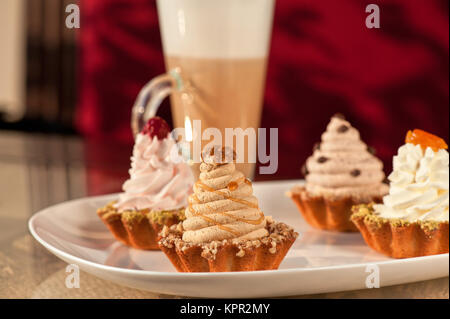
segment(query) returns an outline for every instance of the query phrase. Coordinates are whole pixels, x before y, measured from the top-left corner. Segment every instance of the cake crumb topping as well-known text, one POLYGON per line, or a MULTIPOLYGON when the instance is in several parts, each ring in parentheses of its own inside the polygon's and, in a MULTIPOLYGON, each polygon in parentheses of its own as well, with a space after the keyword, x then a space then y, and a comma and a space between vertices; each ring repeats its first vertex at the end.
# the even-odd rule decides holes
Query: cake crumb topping
MULTIPOLYGON (((440 224, 444 222, 425 220, 427 221, 420 220, 412 222, 399 218, 387 218, 379 216, 376 212, 373 206, 375 204, 372 203, 368 204, 355 205, 352 209, 353 215, 352 213, 351 219, 354 220, 361 218, 365 221, 378 228, 382 227, 384 224, 388 223, 394 227, 404 227, 408 226, 412 224, 418 224, 426 233, 430 233, 439 228, 440 224)), ((447 221, 443 223, 449 223, 447 221)))
POLYGON ((215 241, 200 244, 187 242, 182 240, 183 227, 181 223, 164 228, 160 233, 161 238, 159 244, 168 248, 176 247, 176 249, 183 252, 192 247, 201 247, 202 251, 201 256, 206 259, 211 260, 215 260, 218 251, 220 247, 230 245, 234 246, 237 251, 236 256, 243 258, 245 256, 247 251, 258 248, 262 245, 267 246, 270 253, 274 255, 277 251, 277 244, 282 242, 287 239, 297 238, 298 234, 289 226, 283 223, 275 223, 272 218, 268 218, 266 226, 269 234, 268 236, 258 239, 246 240, 229 240, 215 241))

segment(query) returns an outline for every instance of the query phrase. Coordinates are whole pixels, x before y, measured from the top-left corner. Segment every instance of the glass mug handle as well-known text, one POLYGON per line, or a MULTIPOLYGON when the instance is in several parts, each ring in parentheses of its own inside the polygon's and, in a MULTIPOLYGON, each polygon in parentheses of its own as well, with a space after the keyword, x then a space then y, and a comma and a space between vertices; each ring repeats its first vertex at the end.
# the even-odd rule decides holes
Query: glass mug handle
POLYGON ((140 132, 148 119, 155 116, 162 101, 172 93, 174 89, 178 90, 182 90, 183 84, 179 68, 175 68, 164 74, 158 76, 154 78, 143 87, 139 93, 137 98, 132 108, 131 121, 131 126, 134 137, 140 132))

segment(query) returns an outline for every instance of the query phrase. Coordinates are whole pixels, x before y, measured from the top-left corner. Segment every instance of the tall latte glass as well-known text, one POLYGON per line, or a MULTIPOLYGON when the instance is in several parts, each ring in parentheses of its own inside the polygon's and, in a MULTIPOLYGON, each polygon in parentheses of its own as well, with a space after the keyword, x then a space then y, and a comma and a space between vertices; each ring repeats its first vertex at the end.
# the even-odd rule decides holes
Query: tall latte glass
POLYGON ((157 0, 158 13, 167 73, 152 80, 142 90, 133 109, 132 127, 136 133, 148 117, 154 116, 162 99, 170 95, 172 112, 175 127, 184 128, 186 139, 190 142, 194 139, 202 144, 196 150, 191 142, 191 155, 194 162, 193 166, 194 174, 198 175, 198 166, 199 154, 195 154, 211 141, 213 137, 203 133, 208 128, 216 128, 221 132, 223 145, 225 145, 225 129, 243 129, 234 131, 234 148, 238 139, 242 137, 244 144, 243 163, 236 166, 251 178, 254 171, 254 157, 248 155, 248 150, 254 150, 255 141, 248 137, 246 129, 251 128, 256 133, 260 123, 268 53, 275 0, 157 0))

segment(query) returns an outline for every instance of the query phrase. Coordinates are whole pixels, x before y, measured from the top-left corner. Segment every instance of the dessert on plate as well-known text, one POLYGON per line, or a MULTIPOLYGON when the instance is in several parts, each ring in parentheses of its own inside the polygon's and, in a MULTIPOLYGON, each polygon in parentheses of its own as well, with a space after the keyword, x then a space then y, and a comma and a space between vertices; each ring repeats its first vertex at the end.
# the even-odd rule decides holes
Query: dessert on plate
POLYGON ((130 177, 123 185, 123 192, 119 196, 118 200, 110 203, 96 212, 109 229, 116 239, 127 245, 141 249, 158 250, 158 235, 164 226, 176 224, 184 219, 184 210, 187 205, 188 196, 192 193, 192 187, 194 180, 190 168, 178 155, 176 143, 170 134, 170 129, 168 125, 162 118, 156 117, 150 119, 141 132, 137 134, 131 160, 130 177))
POLYGON ((167 256, 179 272, 204 272, 247 271, 277 269, 298 235, 294 230, 285 224, 276 222, 270 217, 266 217, 259 208, 257 199, 253 194, 252 184, 241 172, 236 170, 233 160, 233 156, 224 156, 235 153, 229 149, 221 149, 214 147, 201 159, 199 180, 193 185, 194 193, 189 196, 189 204, 185 211, 186 220, 170 227, 164 227, 161 233, 160 248, 167 256))
POLYGON ((306 180, 305 185, 296 186, 287 193, 295 203, 306 221, 311 225, 319 229, 339 231, 357 231, 356 227, 350 220, 352 206, 364 203, 381 202, 382 198, 388 191, 388 186, 384 183, 385 177, 382 162, 373 155, 374 151, 361 141, 359 132, 341 115, 337 114, 331 118, 326 130, 322 135, 321 142, 314 147, 313 155, 308 158, 302 170, 306 180))
POLYGON ((445 141, 436 136, 421 130, 408 131, 405 145, 401 146, 393 160, 393 172, 389 175, 390 185, 389 195, 385 196, 382 204, 359 205, 354 207, 351 219, 359 229, 367 244, 376 251, 395 258, 407 258, 445 253, 449 253, 449 155, 445 141))

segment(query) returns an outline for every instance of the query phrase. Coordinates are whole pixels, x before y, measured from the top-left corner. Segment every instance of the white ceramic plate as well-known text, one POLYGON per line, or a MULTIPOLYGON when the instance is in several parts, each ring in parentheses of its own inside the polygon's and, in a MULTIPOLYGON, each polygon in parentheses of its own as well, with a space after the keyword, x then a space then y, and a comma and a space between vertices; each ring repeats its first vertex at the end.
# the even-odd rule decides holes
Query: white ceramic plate
POLYGON ((292 226, 301 235, 292 247, 278 270, 270 271, 213 273, 177 273, 164 254, 157 251, 142 251, 127 247, 115 241, 96 214, 96 209, 115 198, 116 195, 86 198, 75 200, 50 207, 35 214, 29 221, 29 228, 35 239, 54 254, 68 263, 77 264, 82 270, 102 278, 131 287, 160 293, 198 297, 236 298, 245 297, 271 297, 353 290, 366 288, 366 279, 373 271, 368 265, 377 265, 379 270, 380 286, 386 286, 449 276, 449 254, 398 260, 388 258, 373 251, 366 246, 360 234, 337 233, 316 230, 308 226, 290 199, 285 197, 284 193, 300 180, 287 182, 270 182, 254 183, 254 190, 264 213, 292 226))

